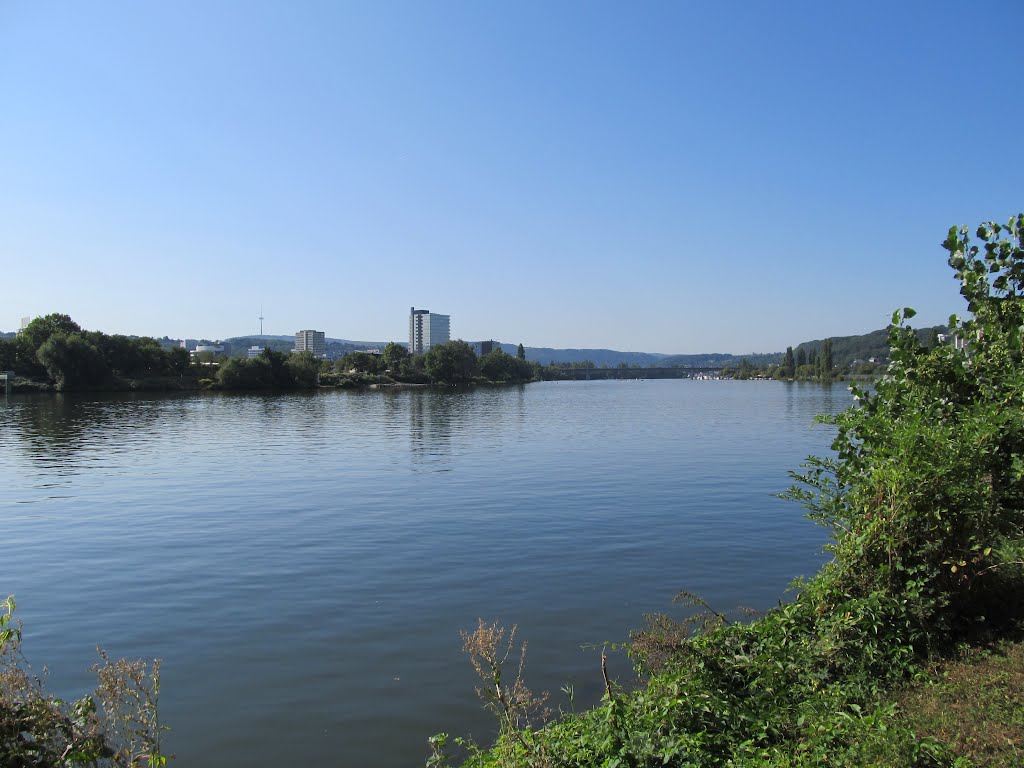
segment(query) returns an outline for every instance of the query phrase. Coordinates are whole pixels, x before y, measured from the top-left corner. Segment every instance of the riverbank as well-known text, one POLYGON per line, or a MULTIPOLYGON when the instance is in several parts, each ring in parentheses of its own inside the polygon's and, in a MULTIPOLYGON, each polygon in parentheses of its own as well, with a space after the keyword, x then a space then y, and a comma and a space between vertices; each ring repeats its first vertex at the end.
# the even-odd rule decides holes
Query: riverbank
MULTIPOLYGON (((828 447, 830 430, 811 426, 813 415, 850 402, 845 388, 654 381, 643 383, 537 383, 526 386, 446 386, 347 393, 337 390, 291 394, 215 392, 11 397, 0 418, 0 484, 6 489, 0 502, 16 536, 5 556, 4 594, 14 593, 29 631, 29 660, 51 668, 49 688, 71 700, 87 684, 94 642, 106 643, 117 656, 165 659, 161 720, 171 726, 166 745, 183 766, 363 764, 388 768, 423 765, 429 735, 454 723, 479 735, 491 727, 473 696, 457 633, 485 610, 518 622, 531 641, 530 679, 571 708, 558 688, 572 681, 578 708, 598 701, 599 655, 580 646, 624 638, 645 612, 666 605, 679 586, 696 584, 714 603, 773 606, 793 573, 814 572, 824 535, 773 495, 785 486, 785 469, 828 447), (222 717, 196 702, 246 701, 247 717, 222 717), (162 631, 169 611, 190 614, 188 633, 162 631), (611 562, 616 577, 592 588, 611 562), (266 722, 276 722, 279 738, 265 739, 266 722), (41 561, 62 563, 59 569, 38 568, 41 561), (96 594, 117 610, 97 608, 96 594)), ((625 658, 612 661, 613 673, 629 676, 625 658)))
MULTIPOLYGON (((115 379, 87 386, 59 388, 55 382, 18 378, 12 379, 11 394, 68 393, 86 394, 91 393, 148 392, 250 391, 275 392, 296 390, 367 389, 394 390, 454 386, 450 383, 437 381, 404 381, 384 375, 368 375, 355 373, 345 376, 334 374, 324 374, 307 386, 259 386, 223 384, 216 379, 196 376, 168 377, 150 377, 139 379, 115 379)), ((494 381, 479 376, 467 382, 461 382, 458 386, 473 386, 496 387, 529 383, 538 379, 494 381)))
MULTIPOLYGON (((913 697, 915 716, 900 720, 900 693, 936 669, 952 669, 957 654, 978 654, 991 645, 1010 647, 1024 634, 1024 350, 1019 329, 1024 318, 1024 218, 1021 214, 1004 227, 989 223, 976 230, 985 247, 970 246, 967 228, 951 229, 944 245, 972 319, 952 322, 951 334, 963 344, 924 344, 909 323, 913 309, 894 312, 888 338, 892 361, 872 389, 852 387, 855 404, 838 415, 820 419, 837 429, 831 456, 808 458, 785 497, 802 505, 830 533, 829 559, 813 577, 793 582, 794 597, 751 622, 737 621, 693 593, 681 592, 676 601, 690 611, 681 617, 653 616, 627 646, 643 680, 635 687, 620 687, 607 675, 602 657, 604 697, 595 709, 546 724, 537 717, 544 699, 531 695, 514 671, 501 672, 510 651, 498 626, 483 624, 464 636, 464 649, 482 683, 477 694, 497 720, 498 740, 489 748, 463 739, 456 759, 477 766, 593 765, 784 766, 964 766, 966 759, 956 751, 971 738, 962 725, 930 737, 922 724, 941 705, 913 697)), ((1018 764, 1022 719, 1011 696, 1009 764, 1018 764)), ((441 733, 432 741, 434 767, 449 764, 449 738, 441 733)), ((974 699, 985 711, 1000 710, 999 692, 988 686, 974 699)), ((1017 681, 1020 664, 1010 661, 1007 677, 1017 681)), ((831 365, 823 366, 823 380, 831 379, 831 365)))

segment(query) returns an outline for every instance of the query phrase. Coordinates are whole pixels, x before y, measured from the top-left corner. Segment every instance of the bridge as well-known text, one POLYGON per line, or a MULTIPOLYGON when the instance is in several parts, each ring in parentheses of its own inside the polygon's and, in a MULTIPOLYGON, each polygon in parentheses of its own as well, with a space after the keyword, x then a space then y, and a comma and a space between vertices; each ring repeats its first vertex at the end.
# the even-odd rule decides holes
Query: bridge
POLYGON ((590 367, 586 368, 574 367, 550 367, 544 368, 547 373, 545 377, 559 380, 628 379, 648 378, 653 379, 669 379, 692 378, 704 376, 717 376, 722 370, 722 366, 712 367, 654 367, 604 368, 590 367))

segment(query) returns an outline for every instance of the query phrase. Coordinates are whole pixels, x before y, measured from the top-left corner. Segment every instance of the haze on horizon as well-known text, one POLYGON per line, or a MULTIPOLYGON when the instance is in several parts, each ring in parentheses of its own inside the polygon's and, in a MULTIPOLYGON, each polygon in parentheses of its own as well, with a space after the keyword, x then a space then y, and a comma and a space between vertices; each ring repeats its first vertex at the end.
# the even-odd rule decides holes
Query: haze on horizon
POLYGON ((314 328, 346 340, 404 340, 410 305, 452 315, 452 336, 548 347, 679 353, 777 351, 804 340, 880 329, 896 307, 913 306, 920 326, 942 323, 962 305, 939 243, 950 225, 1004 219, 1020 210, 1023 49, 1014 37, 1024 18, 1020 2, 792 3, 436 3, 222 2, 45 4, 0 2, 0 330, 15 330, 21 316, 65 311, 85 328, 139 335, 220 338, 257 334, 261 304, 267 335, 314 328))

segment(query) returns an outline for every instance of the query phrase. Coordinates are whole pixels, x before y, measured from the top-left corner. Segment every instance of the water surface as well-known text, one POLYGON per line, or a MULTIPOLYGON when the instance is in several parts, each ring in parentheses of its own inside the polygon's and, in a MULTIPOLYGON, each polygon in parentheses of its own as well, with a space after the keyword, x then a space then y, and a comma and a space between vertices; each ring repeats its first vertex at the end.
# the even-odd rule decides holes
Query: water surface
POLYGON ((423 764, 428 734, 443 730, 487 736, 489 724, 477 703, 457 632, 483 617, 517 625, 530 644, 526 676, 534 688, 554 690, 572 682, 580 705, 600 696, 599 651, 586 647, 624 639, 647 611, 671 610, 670 600, 681 588, 700 593, 720 609, 740 605, 763 609, 780 600, 790 579, 818 568, 824 536, 795 505, 773 498, 807 454, 827 452, 831 432, 811 423, 815 413, 837 411, 851 402, 846 388, 770 382, 666 381, 546 382, 514 388, 280 395, 94 396, 12 396, 0 409, 0 517, 6 531, 0 592, 16 594, 30 660, 50 666, 50 686, 66 696, 85 691, 97 642, 116 655, 165 659, 161 717, 173 726, 168 745, 187 766, 310 764, 396 766, 423 764))

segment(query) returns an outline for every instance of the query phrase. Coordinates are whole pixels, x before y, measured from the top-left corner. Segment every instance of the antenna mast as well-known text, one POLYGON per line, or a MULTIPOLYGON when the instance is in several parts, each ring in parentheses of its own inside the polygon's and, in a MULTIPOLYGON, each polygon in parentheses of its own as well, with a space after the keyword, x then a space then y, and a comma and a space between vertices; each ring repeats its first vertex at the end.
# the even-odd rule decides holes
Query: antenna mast
POLYGON ((264 318, 263 314, 262 305, 261 306, 259 319, 260 323, 260 335, 262 338, 263 334, 263 322, 264 318))

